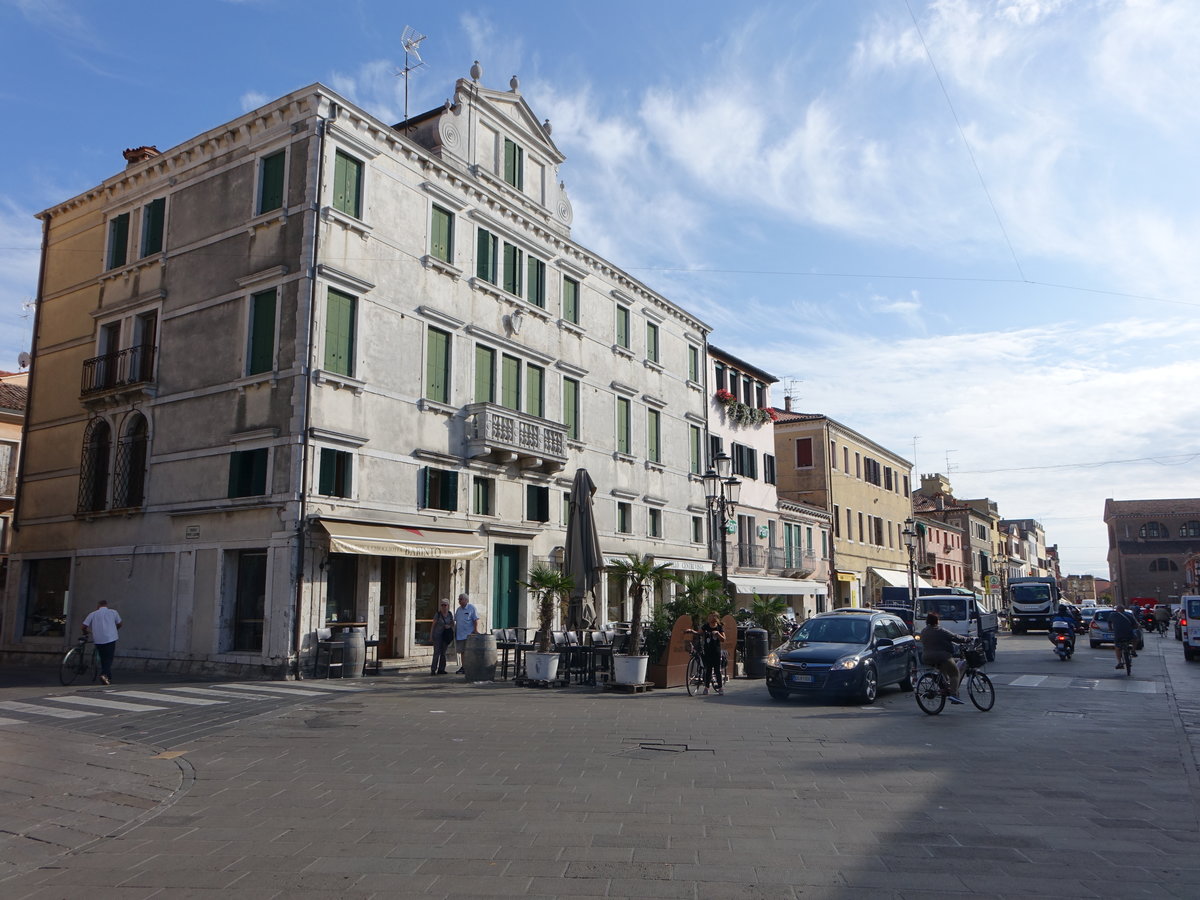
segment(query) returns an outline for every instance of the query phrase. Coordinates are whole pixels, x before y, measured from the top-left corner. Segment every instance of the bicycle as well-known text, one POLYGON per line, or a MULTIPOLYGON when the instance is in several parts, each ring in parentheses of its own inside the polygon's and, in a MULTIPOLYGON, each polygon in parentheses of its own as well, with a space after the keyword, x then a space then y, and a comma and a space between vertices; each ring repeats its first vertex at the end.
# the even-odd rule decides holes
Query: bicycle
POLYGON ((1133 641, 1129 640, 1116 642, 1121 654, 1121 661, 1126 671, 1127 675, 1131 677, 1132 671, 1133 641))
MULTIPOLYGON (((693 696, 704 687, 704 663, 696 641, 689 641, 687 645, 689 654, 686 679, 686 685, 689 696, 693 696)), ((728 681, 728 671, 729 663, 727 651, 721 650, 720 692, 723 692, 723 685, 728 681)))
POLYGON ((1168 624, 1165 620, 1161 621, 1156 620, 1154 629, 1160 637, 1166 635, 1168 628, 1168 624))
MULTIPOLYGON (((960 684, 965 684, 971 701, 982 713, 991 710, 995 701, 995 693, 992 681, 980 670, 986 661, 986 656, 977 639, 967 645, 956 662, 960 671, 960 684)), ((949 680, 938 670, 931 667, 917 681, 914 692, 919 707, 928 715, 937 715, 942 711, 949 695, 949 680)))
POLYGON ((77 645, 69 650, 64 656, 59 671, 61 683, 65 686, 74 683, 79 676, 86 674, 88 670, 92 668, 92 681, 94 682, 99 678, 100 668, 98 654, 94 646, 91 654, 87 653, 85 648, 91 642, 86 634, 79 638, 77 645))

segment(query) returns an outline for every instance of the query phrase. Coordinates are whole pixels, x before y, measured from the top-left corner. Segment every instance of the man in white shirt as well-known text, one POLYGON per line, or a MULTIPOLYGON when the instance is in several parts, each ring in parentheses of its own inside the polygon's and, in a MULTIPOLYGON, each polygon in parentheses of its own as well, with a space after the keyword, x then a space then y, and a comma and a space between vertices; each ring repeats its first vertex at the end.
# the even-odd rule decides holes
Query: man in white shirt
POLYGON ((100 599, 97 608, 86 617, 82 626, 84 634, 90 636, 96 648, 100 661, 102 683, 106 685, 111 684, 111 672, 118 636, 118 632, 122 625, 121 617, 117 611, 109 608, 106 600, 100 599))
POLYGON ((456 674, 464 673, 463 663, 467 639, 472 634, 476 632, 479 617, 475 608, 469 601, 469 596, 465 593, 461 593, 458 598, 458 606, 454 613, 455 625, 456 651, 458 657, 459 667, 456 674))

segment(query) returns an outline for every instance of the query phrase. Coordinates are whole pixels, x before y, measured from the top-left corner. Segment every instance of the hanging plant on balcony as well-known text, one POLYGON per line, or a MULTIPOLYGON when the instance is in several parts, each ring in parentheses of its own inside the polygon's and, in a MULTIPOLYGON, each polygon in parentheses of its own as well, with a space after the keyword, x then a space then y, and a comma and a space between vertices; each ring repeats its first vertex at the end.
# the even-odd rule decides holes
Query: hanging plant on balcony
POLYGON ((735 398, 731 392, 725 389, 718 389, 715 393, 715 399, 724 407, 728 407, 730 404, 735 402, 735 398))

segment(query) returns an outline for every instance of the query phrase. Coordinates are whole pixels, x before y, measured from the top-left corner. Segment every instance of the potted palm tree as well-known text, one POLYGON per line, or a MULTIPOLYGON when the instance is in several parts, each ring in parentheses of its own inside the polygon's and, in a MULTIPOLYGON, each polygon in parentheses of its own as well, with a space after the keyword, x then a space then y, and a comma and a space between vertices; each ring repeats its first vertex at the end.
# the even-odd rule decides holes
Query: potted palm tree
POLYGON ((640 555, 630 553, 627 560, 615 561, 609 568, 627 581, 632 603, 629 643, 626 654, 614 655, 614 679, 617 684, 640 685, 646 682, 648 657, 641 653, 642 619, 645 594, 646 590, 672 578, 669 564, 656 564, 651 554, 640 555))
POLYGON ((530 570, 528 582, 521 582, 531 593, 535 601, 538 619, 538 631, 535 637, 536 650, 527 655, 527 668, 529 679, 536 682, 552 681, 556 678, 559 659, 559 654, 551 651, 551 637, 556 605, 565 597, 569 597, 574 581, 572 576, 546 564, 537 564, 530 570))

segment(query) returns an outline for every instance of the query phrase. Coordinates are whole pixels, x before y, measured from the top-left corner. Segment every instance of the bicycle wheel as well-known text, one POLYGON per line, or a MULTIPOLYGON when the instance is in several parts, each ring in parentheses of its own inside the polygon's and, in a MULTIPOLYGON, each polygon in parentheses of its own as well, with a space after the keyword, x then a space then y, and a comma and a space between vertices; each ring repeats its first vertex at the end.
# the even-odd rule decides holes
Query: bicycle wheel
POLYGON ((993 707, 995 700, 995 693, 993 685, 987 675, 977 670, 969 674, 967 681, 968 692, 972 702, 980 711, 987 712, 993 707))
POLYGON ((87 667, 86 659, 80 647, 75 647, 66 653, 60 667, 60 681, 64 686, 72 684, 78 677, 86 671, 87 667))
POLYGON ((927 715, 936 715, 941 712, 944 707, 946 699, 941 690, 940 680, 936 673, 928 672, 920 677, 916 683, 914 694, 918 705, 927 715))
POLYGON ((696 693, 703 681, 703 670, 699 658, 695 656, 690 658, 687 669, 686 685, 689 696, 696 693))

